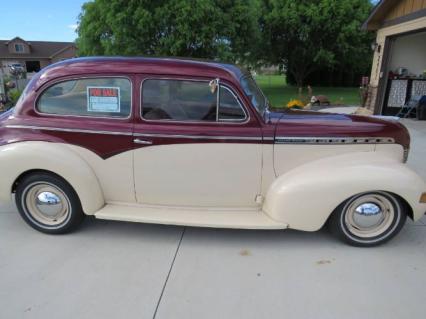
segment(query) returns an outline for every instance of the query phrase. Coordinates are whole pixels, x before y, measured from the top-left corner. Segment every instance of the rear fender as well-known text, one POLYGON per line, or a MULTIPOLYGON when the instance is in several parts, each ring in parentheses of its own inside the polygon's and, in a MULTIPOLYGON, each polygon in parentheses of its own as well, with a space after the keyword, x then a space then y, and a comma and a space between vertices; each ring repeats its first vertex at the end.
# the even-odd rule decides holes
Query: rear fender
POLYGON ((6 145, 0 147, 0 167, 1 171, 0 188, 0 202, 10 202, 13 185, 19 176, 31 170, 42 170, 49 171, 58 175, 63 178, 73 187, 80 199, 84 213, 91 215, 104 206, 104 199, 102 191, 97 178, 93 171, 83 159, 64 144, 44 142, 20 142, 6 145))

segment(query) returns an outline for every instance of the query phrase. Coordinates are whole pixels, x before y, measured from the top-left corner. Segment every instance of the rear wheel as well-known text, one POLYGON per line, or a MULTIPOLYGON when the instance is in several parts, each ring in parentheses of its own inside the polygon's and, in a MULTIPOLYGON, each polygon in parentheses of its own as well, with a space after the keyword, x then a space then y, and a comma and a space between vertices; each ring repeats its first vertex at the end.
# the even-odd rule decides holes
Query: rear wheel
POLYGON ((22 217, 30 226, 39 231, 51 234, 58 234, 70 232, 78 226, 84 219, 84 215, 79 198, 73 188, 64 180, 56 175, 45 173, 35 173, 26 177, 18 183, 16 190, 16 202, 19 212, 22 217))
POLYGON ((405 223, 407 215, 407 208, 397 196, 386 192, 378 191, 359 194, 350 198, 343 203, 335 210, 330 218, 329 223, 332 232, 338 237, 351 245, 365 247, 379 245, 391 239, 401 230, 405 223))

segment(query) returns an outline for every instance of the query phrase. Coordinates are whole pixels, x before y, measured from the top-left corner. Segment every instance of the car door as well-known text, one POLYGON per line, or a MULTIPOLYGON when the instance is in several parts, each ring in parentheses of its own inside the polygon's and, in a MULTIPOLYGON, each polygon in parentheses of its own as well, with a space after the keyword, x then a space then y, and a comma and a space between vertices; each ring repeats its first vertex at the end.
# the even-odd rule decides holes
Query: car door
POLYGON ((139 118, 135 121, 134 132, 134 171, 136 196, 139 203, 155 205, 221 207, 254 207, 256 195, 260 193, 262 156, 262 138, 260 126, 251 110, 246 107, 230 83, 215 81, 216 86, 212 85, 211 79, 168 77, 157 77, 141 77, 140 95, 141 107, 139 118))

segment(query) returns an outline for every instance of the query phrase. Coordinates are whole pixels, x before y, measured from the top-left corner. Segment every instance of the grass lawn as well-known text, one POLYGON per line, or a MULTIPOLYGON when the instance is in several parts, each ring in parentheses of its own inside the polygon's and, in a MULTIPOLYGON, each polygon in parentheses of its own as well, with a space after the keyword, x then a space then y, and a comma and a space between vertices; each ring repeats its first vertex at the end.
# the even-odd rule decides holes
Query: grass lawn
MULTIPOLYGON (((295 86, 286 85, 285 75, 258 75, 254 78, 274 107, 280 107, 284 106, 292 99, 298 99, 298 90, 295 86)), ((331 100, 332 104, 341 105, 360 105, 359 92, 359 88, 355 87, 313 87, 313 95, 326 95, 331 100)), ((307 94, 306 88, 302 94, 307 94)))

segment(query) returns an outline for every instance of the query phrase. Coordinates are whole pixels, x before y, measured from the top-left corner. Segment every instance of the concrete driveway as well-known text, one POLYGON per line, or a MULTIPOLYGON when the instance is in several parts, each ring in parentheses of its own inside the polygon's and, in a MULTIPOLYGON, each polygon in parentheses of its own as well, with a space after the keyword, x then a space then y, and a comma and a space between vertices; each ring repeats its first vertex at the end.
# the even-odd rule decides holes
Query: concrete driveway
MULTIPOLYGON (((357 319, 424 318, 426 310, 424 304, 426 293, 426 217, 414 224, 410 220, 399 236, 386 245, 369 249, 354 248, 338 242, 325 231, 310 233, 291 231, 252 231, 203 229, 102 221, 88 219, 78 232, 64 236, 47 236, 32 230, 21 220, 14 208, 0 207, 0 318, 173 318, 352 318, 357 319)), ((426 153, 426 122, 405 121, 412 134, 413 142, 409 164, 426 179, 425 161, 426 153)))

